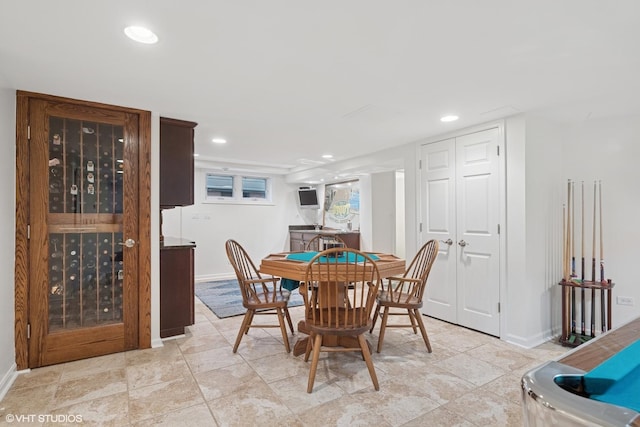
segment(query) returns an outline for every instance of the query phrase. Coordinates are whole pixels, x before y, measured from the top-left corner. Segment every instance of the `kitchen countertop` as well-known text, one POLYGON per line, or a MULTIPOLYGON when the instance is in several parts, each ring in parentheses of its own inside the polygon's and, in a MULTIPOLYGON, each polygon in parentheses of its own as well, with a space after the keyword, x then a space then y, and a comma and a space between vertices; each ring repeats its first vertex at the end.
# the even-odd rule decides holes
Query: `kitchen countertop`
POLYGON ((359 233, 359 230, 345 230, 326 228, 321 228, 317 231, 313 225, 301 225, 297 226, 289 226, 289 232, 301 232, 313 234, 344 234, 359 233))
POLYGON ((177 248, 192 247, 196 247, 195 242, 185 239, 170 237, 165 237, 161 242, 160 249, 170 249, 177 248))

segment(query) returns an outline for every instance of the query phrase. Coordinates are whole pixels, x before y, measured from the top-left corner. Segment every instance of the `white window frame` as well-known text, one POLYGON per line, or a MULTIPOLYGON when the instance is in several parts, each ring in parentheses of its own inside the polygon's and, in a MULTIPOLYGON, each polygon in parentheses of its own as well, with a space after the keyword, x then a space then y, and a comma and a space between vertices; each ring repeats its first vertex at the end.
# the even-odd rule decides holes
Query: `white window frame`
POLYGON ((231 174, 205 173, 205 200, 214 200, 223 201, 225 200, 230 201, 234 199, 236 195, 236 185, 237 177, 231 174), (208 191, 208 187, 207 183, 209 175, 210 176, 228 177, 232 178, 232 196, 209 196, 208 191))
POLYGON ((205 197, 203 203, 224 204, 262 205, 273 205, 272 188, 273 190, 272 178, 268 176, 257 174, 235 173, 219 173, 215 171, 206 171, 204 175, 204 193, 205 197), (208 196, 207 191, 207 177, 212 175, 219 176, 229 176, 233 177, 233 197, 217 196, 208 196), (264 179, 266 182, 266 193, 265 198, 255 197, 243 197, 243 178, 253 178, 264 179))

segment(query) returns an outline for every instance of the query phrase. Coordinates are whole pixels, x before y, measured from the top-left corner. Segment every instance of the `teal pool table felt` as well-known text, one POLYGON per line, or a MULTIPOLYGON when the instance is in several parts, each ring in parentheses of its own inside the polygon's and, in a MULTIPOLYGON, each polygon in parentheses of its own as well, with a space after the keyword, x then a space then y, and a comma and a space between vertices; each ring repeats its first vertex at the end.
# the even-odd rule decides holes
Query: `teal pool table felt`
POLYGON ((628 408, 640 412, 640 340, 637 340, 597 366, 583 376, 583 385, 590 398, 596 400, 628 408))

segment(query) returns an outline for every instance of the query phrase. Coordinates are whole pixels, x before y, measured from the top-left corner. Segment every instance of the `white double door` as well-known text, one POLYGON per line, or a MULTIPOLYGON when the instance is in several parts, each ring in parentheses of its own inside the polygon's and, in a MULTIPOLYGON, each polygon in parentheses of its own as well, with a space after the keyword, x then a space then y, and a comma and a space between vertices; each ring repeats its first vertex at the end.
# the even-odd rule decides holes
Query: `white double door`
POLYGON ((422 243, 432 239, 439 240, 439 253, 430 273, 426 290, 424 314, 496 336, 500 335, 499 303, 500 299, 500 239, 499 234, 500 202, 499 155, 500 129, 494 128, 425 145, 421 146, 421 199, 422 243))

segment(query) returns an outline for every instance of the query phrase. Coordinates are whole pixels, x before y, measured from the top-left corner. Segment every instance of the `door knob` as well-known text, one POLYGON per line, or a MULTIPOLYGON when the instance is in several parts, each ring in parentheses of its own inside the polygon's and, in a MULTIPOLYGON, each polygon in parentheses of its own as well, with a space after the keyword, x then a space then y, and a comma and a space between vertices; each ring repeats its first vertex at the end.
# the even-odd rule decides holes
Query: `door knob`
POLYGON ((457 243, 462 247, 464 247, 468 245, 468 243, 463 240, 461 240, 457 243))
POLYGON ((120 242, 117 244, 124 246, 125 246, 128 248, 130 248, 134 246, 136 242, 133 239, 129 238, 124 243, 120 242))
POLYGON ((454 243, 453 242, 451 238, 450 238, 445 241, 446 240, 440 240, 440 242, 444 243, 450 246, 454 243))

